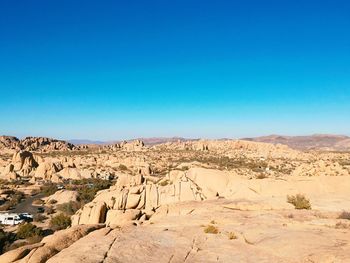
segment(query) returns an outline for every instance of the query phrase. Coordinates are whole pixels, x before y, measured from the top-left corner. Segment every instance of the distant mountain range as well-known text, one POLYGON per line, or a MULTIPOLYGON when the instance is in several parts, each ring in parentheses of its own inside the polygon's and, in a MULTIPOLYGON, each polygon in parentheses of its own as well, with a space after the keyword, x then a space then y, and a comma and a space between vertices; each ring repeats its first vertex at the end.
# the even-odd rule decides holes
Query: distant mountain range
MULTIPOLYGON (((142 140, 145 144, 146 145, 154 145, 169 142, 186 141, 197 140, 195 139, 190 139, 179 137, 152 137, 148 138, 138 138, 130 140, 125 141, 142 140)), ((80 139, 72 139, 67 141, 75 145, 91 144, 102 145, 113 144, 121 142, 122 141, 99 141, 80 139)))
POLYGON ((70 143, 71 143, 75 145, 83 145, 94 144, 98 145, 109 144, 103 141, 97 141, 85 139, 72 139, 70 140, 66 140, 70 143))
POLYGON ((283 144, 287 145, 292 148, 302 150, 310 150, 315 149, 320 150, 343 151, 350 151, 350 137, 342 135, 318 134, 314 135, 306 136, 292 136, 272 135, 259 137, 249 138, 244 138, 241 140, 245 140, 259 142, 263 142, 275 144, 283 144))
MULTIPOLYGON (((350 151, 350 137, 343 135, 321 134, 314 134, 316 135, 304 136, 293 136, 273 135, 257 137, 245 138, 240 139, 243 140, 276 144, 284 144, 294 149, 303 150, 310 150, 315 149, 319 150, 340 151, 350 151)), ((199 140, 180 137, 152 137, 150 138, 136 138, 143 141, 147 145, 154 145, 168 142, 187 141, 199 140)), ((98 141, 88 140, 76 139, 67 141, 75 145, 90 144, 101 145, 112 144, 117 143, 122 141, 98 141)))

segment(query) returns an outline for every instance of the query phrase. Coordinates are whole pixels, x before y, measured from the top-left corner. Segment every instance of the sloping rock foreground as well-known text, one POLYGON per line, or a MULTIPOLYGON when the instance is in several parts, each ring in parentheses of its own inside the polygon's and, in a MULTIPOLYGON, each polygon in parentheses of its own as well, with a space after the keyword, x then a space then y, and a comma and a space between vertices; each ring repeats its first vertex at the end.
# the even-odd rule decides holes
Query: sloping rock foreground
POLYGON ((297 176, 278 179, 255 179, 247 180, 229 172, 200 168, 191 168, 188 172, 173 171, 168 174, 167 178, 158 183, 153 183, 146 180, 141 176, 132 176, 128 175, 118 178, 118 183, 109 189, 100 191, 92 202, 87 204, 72 217, 72 225, 105 223, 107 225, 121 225, 136 220, 144 221, 150 218, 159 207, 174 203, 186 201, 201 201, 220 197, 233 200, 247 199, 259 203, 259 209, 267 210, 276 209, 291 209, 292 205, 286 202, 286 195, 305 194, 311 201, 313 208, 331 211, 341 211, 350 207, 350 197, 348 193, 350 186, 350 177, 346 176, 340 177, 321 176, 317 177, 307 177, 297 176))
POLYGON ((93 231, 104 226, 102 225, 86 225, 82 226, 73 227, 67 230, 59 231, 54 234, 50 236, 45 237, 40 243, 34 245, 30 245, 24 246, 14 250, 8 252, 0 256, 0 263, 14 262, 18 262, 39 263, 47 262, 47 260, 64 249, 70 246, 75 242, 84 236, 93 231))
POLYGON ((178 203, 164 206, 155 213, 151 220, 138 227, 130 225, 119 228, 101 227, 97 225, 82 225, 58 232, 53 236, 44 240, 33 248, 28 247, 25 254, 22 248, 6 253, 0 257, 0 262, 40 262, 57 263, 68 263, 83 262, 87 263, 138 262, 257 262, 265 262, 298 263, 302 262, 333 263, 347 262, 350 257, 350 239, 349 230, 337 227, 337 223, 341 222, 345 225, 347 220, 336 219, 336 214, 325 212, 289 210, 274 210, 270 211, 254 209, 254 201, 245 200, 245 204, 250 203, 251 210, 240 210, 236 208, 241 201, 219 199, 200 202, 195 201, 178 203), (207 231, 208 226, 217 231, 207 231))

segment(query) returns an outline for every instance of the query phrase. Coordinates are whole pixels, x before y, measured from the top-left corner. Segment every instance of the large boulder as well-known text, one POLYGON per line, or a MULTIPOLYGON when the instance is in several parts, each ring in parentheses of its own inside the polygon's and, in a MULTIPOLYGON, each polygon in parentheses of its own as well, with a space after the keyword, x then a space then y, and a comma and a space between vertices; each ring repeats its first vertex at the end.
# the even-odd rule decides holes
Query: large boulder
POLYGON ((34 158, 33 154, 31 152, 27 151, 19 151, 14 154, 12 159, 12 163, 14 167, 13 170, 15 171, 22 176, 28 176, 31 172, 31 171, 37 167, 38 167, 38 164, 34 158))
POLYGON ((76 168, 66 167, 56 174, 65 179, 67 179, 80 180, 82 177, 78 169, 76 168))
POLYGON ((187 172, 186 177, 196 184, 201 190, 203 195, 207 198, 212 198, 218 196, 224 196, 227 191, 232 184, 232 175, 226 172, 213 169, 196 168, 192 168, 187 172))
POLYGON ((54 163, 50 161, 48 161, 40 163, 35 172, 34 175, 35 178, 41 178, 47 180, 51 180, 51 178, 55 173, 59 172, 60 168, 59 170, 60 167, 54 163))
POLYGON ((54 255, 64 249, 68 247, 81 238, 85 236, 91 232, 104 226, 102 225, 79 225, 81 226, 76 226, 68 229, 59 231, 51 235, 46 237, 41 241, 44 245, 36 249, 36 251, 32 254, 28 260, 28 263, 41 263, 45 262, 54 255))
POLYGON ((50 201, 55 200, 56 202, 56 204, 60 204, 67 203, 71 201, 75 202, 78 201, 79 194, 75 191, 72 191, 63 189, 63 190, 56 191, 54 194, 48 197, 47 196, 46 203, 50 203, 50 201))
POLYGON ((91 232, 97 230, 105 225, 80 225, 64 230, 59 231, 51 235, 46 237, 39 243, 32 245, 28 245, 8 252, 0 256, 0 262, 3 263, 17 262, 38 263, 43 263, 53 256, 74 243, 91 232))
POLYGON ((36 244, 26 245, 16 249, 12 250, 9 251, 0 256, 0 262, 3 263, 9 263, 14 262, 23 258, 29 254, 32 250, 42 246, 45 245, 42 243, 38 243, 36 244))

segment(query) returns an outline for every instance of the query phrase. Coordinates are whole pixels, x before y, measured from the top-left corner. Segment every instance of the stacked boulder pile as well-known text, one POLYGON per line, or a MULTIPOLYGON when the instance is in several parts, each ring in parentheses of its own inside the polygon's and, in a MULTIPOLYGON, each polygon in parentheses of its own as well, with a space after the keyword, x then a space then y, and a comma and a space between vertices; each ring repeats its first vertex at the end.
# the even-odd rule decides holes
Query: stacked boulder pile
POLYGON ((11 163, 9 164, 0 171, 0 176, 1 174, 3 179, 11 180, 15 180, 21 177, 29 176, 33 170, 37 167, 38 167, 38 160, 35 160, 33 154, 27 151, 17 151, 13 156, 11 163))
POLYGON ((344 166, 342 166, 337 162, 333 161, 321 160, 323 159, 315 161, 314 162, 304 163, 298 166, 292 173, 293 176, 346 176, 350 175, 350 171, 348 167, 344 166))
POLYGON ((168 176, 157 183, 154 183, 144 178, 141 174, 135 175, 120 174, 116 184, 109 189, 98 192, 94 200, 87 204, 72 217, 72 225, 85 224, 93 224, 104 223, 107 225, 121 225, 136 220, 143 221, 149 219, 156 210, 162 205, 185 201, 201 201, 207 198, 203 193, 199 186, 187 176, 184 172, 178 171, 172 171, 168 176))
POLYGON ((66 141, 49 138, 43 137, 27 137, 21 140, 15 137, 11 136, 0 136, 0 150, 15 150, 36 151, 40 152, 59 151, 65 151, 78 150, 79 148, 70 143, 66 142, 66 141))
POLYGON ((160 150, 186 150, 203 151, 207 151, 216 153, 221 154, 230 154, 239 153, 243 154, 248 157, 278 158, 303 159, 305 158, 305 153, 292 149, 285 145, 279 144, 274 145, 267 143, 256 142, 240 140, 198 140, 194 141, 174 142, 169 142, 153 146, 153 149, 160 150))
POLYGON ((41 151, 46 152, 58 150, 56 151, 67 151, 75 149, 74 145, 65 141, 48 138, 42 137, 26 137, 26 138, 20 141, 20 147, 28 151, 41 151))
POLYGON ((125 151, 139 151, 144 149, 145 147, 145 145, 143 141, 139 140, 135 140, 131 141, 124 141, 119 143, 107 145, 106 145, 102 148, 114 151, 124 150, 125 151))
POLYGON ((42 180, 54 182, 58 183, 65 179, 82 179, 83 177, 71 158, 66 158, 63 160, 52 158, 48 158, 44 160, 43 158, 28 151, 21 150, 14 153, 13 157, 10 163, 3 167, 0 171, 0 178, 7 180, 16 180, 25 177, 30 179, 33 183, 38 180, 42 180))

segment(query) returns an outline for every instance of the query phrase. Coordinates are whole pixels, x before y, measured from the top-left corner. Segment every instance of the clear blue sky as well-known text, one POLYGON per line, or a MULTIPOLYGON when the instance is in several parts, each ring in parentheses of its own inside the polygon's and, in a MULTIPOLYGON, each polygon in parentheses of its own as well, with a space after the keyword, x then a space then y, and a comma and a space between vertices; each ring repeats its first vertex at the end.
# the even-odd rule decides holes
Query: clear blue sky
POLYGON ((65 139, 80 138, 107 140, 138 137, 163 136, 203 137, 210 138, 228 137, 232 138, 272 134, 292 134, 333 133, 350 135, 350 1, 312 1, 300 0, 252 1, 248 0, 234 1, 177 0, 141 1, 3 0, 0 4, 0 133, 19 136, 47 136, 65 139))

